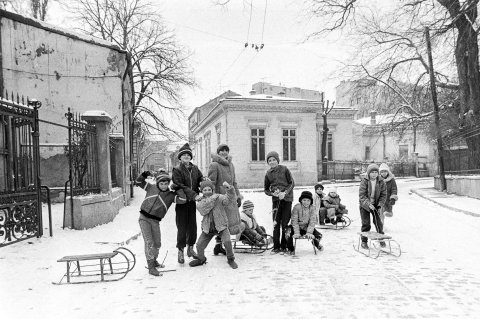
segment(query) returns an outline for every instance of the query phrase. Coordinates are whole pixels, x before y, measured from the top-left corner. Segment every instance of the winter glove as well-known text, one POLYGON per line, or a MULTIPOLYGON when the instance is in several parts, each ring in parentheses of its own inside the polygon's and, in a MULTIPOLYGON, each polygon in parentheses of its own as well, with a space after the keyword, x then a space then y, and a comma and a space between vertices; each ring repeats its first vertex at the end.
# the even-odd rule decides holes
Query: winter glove
POLYGON ((240 198, 238 198, 236 199, 237 203, 237 206, 240 207, 241 207, 242 202, 240 198))
POLYGON ((284 199, 286 195, 285 192, 281 192, 278 194, 278 198, 281 200, 283 200, 284 199))
POLYGON ((307 239, 314 239, 314 235, 309 233, 307 233, 306 236, 307 239))
POLYGON ((391 198, 393 199, 390 199, 389 203, 391 206, 395 205, 395 201, 396 203, 395 199, 391 198))
POLYGON ((296 239, 300 238, 300 235, 299 234, 295 234, 294 233, 293 238, 296 239))
POLYGON ((150 171, 145 171, 140 174, 146 179, 148 176, 152 176, 152 175, 150 171))
POLYGON ((180 189, 177 184, 172 183, 170 186, 170 188, 172 191, 176 191, 176 190, 180 189))

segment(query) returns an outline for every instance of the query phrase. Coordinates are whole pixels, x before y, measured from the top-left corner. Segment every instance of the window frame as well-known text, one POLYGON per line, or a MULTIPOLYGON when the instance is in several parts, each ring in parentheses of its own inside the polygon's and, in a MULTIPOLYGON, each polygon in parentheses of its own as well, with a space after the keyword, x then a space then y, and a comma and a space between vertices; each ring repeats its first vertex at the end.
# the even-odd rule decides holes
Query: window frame
POLYGON ((297 128, 287 127, 281 129, 282 145, 282 157, 283 161, 296 161, 297 147, 297 128), (287 141, 287 154, 285 154, 285 141, 287 141), (292 154, 292 140, 293 142, 293 157, 292 154), (291 134, 293 130, 294 134, 292 136, 291 134), (287 133, 286 137, 285 134, 285 130, 287 133))

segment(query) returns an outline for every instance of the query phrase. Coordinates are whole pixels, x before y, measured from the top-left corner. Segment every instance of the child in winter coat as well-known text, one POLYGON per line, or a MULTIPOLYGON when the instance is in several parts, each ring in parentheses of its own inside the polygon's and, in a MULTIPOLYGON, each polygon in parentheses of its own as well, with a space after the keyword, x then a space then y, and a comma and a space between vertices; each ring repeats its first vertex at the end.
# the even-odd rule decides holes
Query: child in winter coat
POLYGON ((136 179, 136 185, 143 188, 146 192, 146 196, 140 207, 140 212, 139 223, 144 240, 145 246, 145 256, 146 256, 149 274, 156 276, 161 275, 155 267, 164 267, 157 260, 161 243, 160 222, 167 212, 169 208, 174 201, 178 204, 186 204, 185 194, 180 189, 176 192, 170 191, 168 188, 170 181, 170 177, 165 171, 161 170, 157 175, 154 184, 147 180, 148 177, 153 175, 149 171, 145 171, 136 179))
POLYGON ((197 255, 193 248, 197 237, 196 206, 195 198, 199 195, 199 184, 203 177, 202 173, 197 166, 191 163, 193 157, 192 150, 187 142, 179 149, 177 157, 180 161, 179 165, 173 168, 172 173, 172 180, 174 184, 186 194, 186 201, 185 205, 178 205, 175 207, 176 215, 177 236, 178 260, 180 264, 184 264, 184 250, 187 245, 187 256, 197 258, 197 255))
POLYGON ((273 248, 272 253, 279 253, 286 250, 287 243, 285 235, 286 230, 291 217, 291 211, 293 196, 294 180, 288 168, 283 165, 279 165, 279 156, 277 152, 274 151, 267 153, 266 160, 270 167, 270 169, 266 171, 264 182, 264 190, 265 194, 272 197, 272 207, 274 212, 273 217, 273 248))
POLYGON ((347 214, 348 212, 345 205, 341 203, 340 197, 337 193, 337 188, 334 186, 325 198, 323 202, 325 207, 326 207, 327 213, 326 223, 331 222, 334 226, 338 222, 346 222, 343 218, 343 214, 347 214))
POLYGON ((311 192, 304 190, 299 198, 299 203, 295 205, 292 211, 291 224, 287 233, 289 254, 293 255, 294 253, 293 239, 299 238, 304 235, 309 239, 313 239, 314 244, 318 250, 322 250, 324 246, 320 245, 320 240, 322 239, 322 235, 319 231, 315 229, 315 224, 317 220, 317 214, 313 205, 313 197, 311 192))
MULTIPOLYGON (((370 214, 372 214, 374 224, 378 233, 383 234, 383 224, 380 218, 379 212, 385 204, 386 198, 386 186, 384 180, 379 175, 379 167, 375 164, 371 164, 367 167, 366 176, 361 181, 359 189, 359 193, 360 213, 362 222, 361 231, 366 232, 370 231, 371 227, 370 220, 370 214)), ((368 240, 366 237, 362 237, 362 242, 361 247, 368 250, 368 240)), ((383 241, 379 243, 383 248, 385 244, 383 241)))
POLYGON ((194 260, 189 263, 190 267, 195 267, 205 264, 207 259, 204 254, 205 249, 214 236, 219 234, 225 247, 228 263, 233 269, 239 268, 235 261, 228 225, 227 213, 224 208, 236 202, 235 189, 226 182, 222 183, 226 190, 226 195, 213 193, 215 188, 213 184, 210 180, 205 180, 200 183, 200 189, 203 195, 197 205, 197 209, 203 217, 201 225, 202 232, 197 241, 197 247, 198 259, 194 260))
POLYGON ((327 210, 325 206, 323 201, 325 200, 326 196, 326 194, 322 191, 324 190, 324 186, 319 183, 314 186, 315 191, 315 195, 313 195, 313 205, 315 208, 315 212, 319 213, 318 214, 318 220, 320 225, 325 225, 325 220, 327 216, 327 210))
POLYGON ((392 217, 393 213, 392 209, 398 199, 397 191, 397 187, 394 174, 390 170, 386 163, 382 163, 379 168, 380 176, 384 179, 386 186, 387 193, 386 197, 386 201, 380 213, 380 217, 383 224, 385 216, 392 217))
POLYGON ((266 244, 265 238, 266 236, 265 228, 259 225, 253 213, 254 208, 254 204, 249 200, 244 201, 242 208, 243 209, 240 215, 242 222, 244 223, 245 229, 242 234, 244 236, 252 243, 260 247, 266 244))

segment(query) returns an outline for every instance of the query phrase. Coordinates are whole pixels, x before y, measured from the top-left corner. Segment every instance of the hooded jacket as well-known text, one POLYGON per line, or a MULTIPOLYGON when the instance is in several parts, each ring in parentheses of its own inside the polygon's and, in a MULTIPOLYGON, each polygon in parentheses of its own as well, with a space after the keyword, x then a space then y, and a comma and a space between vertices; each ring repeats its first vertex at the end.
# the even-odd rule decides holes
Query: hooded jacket
POLYGON ((211 154, 212 161, 209 167, 208 174, 208 178, 212 181, 215 186, 215 193, 220 194, 225 194, 226 190, 222 184, 226 181, 227 182, 234 187, 237 198, 241 196, 237 185, 234 166, 232 162, 232 157, 229 155, 227 159, 222 157, 217 154, 211 154))
POLYGON ((379 171, 385 170, 389 172, 386 178, 383 178, 385 182, 386 186, 386 200, 385 205, 384 207, 386 211, 391 211, 392 209, 392 205, 390 204, 390 200, 392 199, 396 201, 398 200, 397 190, 397 186, 394 175, 390 170, 388 165, 384 163, 383 162, 380 166, 379 171))
POLYGON ((360 207, 364 208, 365 210, 370 211, 369 205, 371 204, 377 208, 380 208, 384 206, 386 201, 386 186, 384 180, 378 175, 375 181, 375 185, 374 202, 371 203, 370 200, 372 192, 372 187, 369 176, 370 172, 375 168, 378 170, 377 166, 374 164, 370 164, 367 169, 365 177, 361 179, 359 190, 359 199, 360 207))
POLYGON ((213 193, 215 194, 208 197, 204 197, 197 203, 196 207, 197 209, 203 217, 201 224, 202 231, 208 234, 210 231, 210 225, 213 219, 214 224, 217 232, 221 232, 228 227, 228 223, 227 214, 224 208, 231 203, 235 203, 235 192, 233 188, 230 188, 226 193, 226 195, 213 193))

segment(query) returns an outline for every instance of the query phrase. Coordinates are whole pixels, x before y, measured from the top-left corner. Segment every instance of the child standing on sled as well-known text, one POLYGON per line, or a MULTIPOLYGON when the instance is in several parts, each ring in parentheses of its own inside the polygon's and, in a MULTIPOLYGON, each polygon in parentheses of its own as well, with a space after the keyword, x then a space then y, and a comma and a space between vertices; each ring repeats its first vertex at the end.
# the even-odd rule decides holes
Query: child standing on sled
POLYGON ((194 260, 189 263, 190 267, 195 267, 205 264, 207 259, 204 254, 205 249, 214 236, 219 235, 225 247, 228 263, 235 270, 238 266, 235 261, 228 224, 227 214, 225 208, 233 203, 236 203, 235 189, 226 182, 222 183, 226 190, 226 195, 214 193, 215 187, 210 179, 200 182, 200 188, 202 195, 197 205, 197 209, 203 217, 201 225, 202 232, 197 241, 197 249, 198 259, 194 260))
MULTIPOLYGON (((360 212, 362 224, 361 229, 362 232, 367 232, 371 230, 370 215, 372 215, 373 221, 374 224, 378 233, 383 234, 383 224, 380 216, 380 212, 386 201, 386 186, 384 180, 379 175, 379 167, 375 164, 371 164, 367 167, 366 176, 361 181, 359 189, 359 194, 360 212)), ((364 249, 368 249, 367 238, 362 236, 362 242, 361 247, 364 249)), ((385 242, 380 242, 381 247, 385 247, 385 242)))
POLYGON ((379 168, 380 174, 384 181, 385 181, 386 187, 387 192, 385 205, 382 208, 380 215, 383 225, 385 216, 388 217, 392 217, 393 213, 392 209, 398 199, 397 191, 397 187, 395 177, 391 171, 386 163, 382 163, 379 168))
POLYGON ((157 175, 154 183, 149 182, 147 178, 152 175, 150 171, 145 171, 136 179, 136 185, 143 188, 146 192, 146 196, 140 207, 140 212, 139 223, 145 245, 145 253, 149 274, 159 277, 159 273, 156 267, 164 267, 157 260, 161 243, 160 222, 167 212, 169 208, 174 201, 178 204, 186 204, 185 194, 180 190, 176 193, 168 189, 170 181, 170 177, 165 171, 161 170, 157 175))

